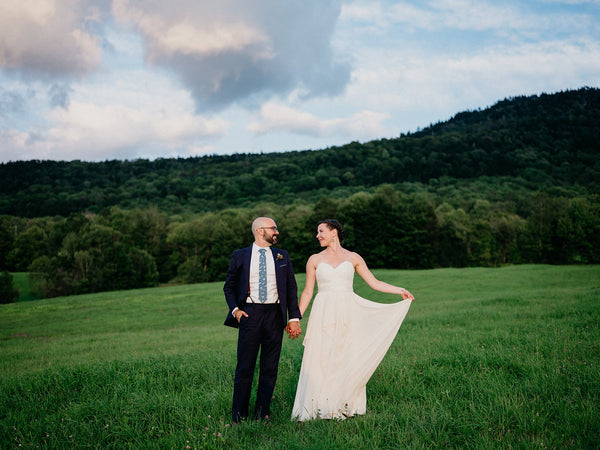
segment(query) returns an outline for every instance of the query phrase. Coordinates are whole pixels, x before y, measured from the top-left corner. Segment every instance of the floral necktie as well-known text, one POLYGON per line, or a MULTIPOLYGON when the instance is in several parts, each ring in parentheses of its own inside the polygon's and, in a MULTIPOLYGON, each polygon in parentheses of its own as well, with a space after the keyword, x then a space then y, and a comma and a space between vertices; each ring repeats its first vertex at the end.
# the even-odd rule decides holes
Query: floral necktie
POLYGON ((259 249, 260 256, 259 257, 259 300, 261 303, 265 303, 267 299, 267 279, 266 256, 265 257, 266 249, 259 249))

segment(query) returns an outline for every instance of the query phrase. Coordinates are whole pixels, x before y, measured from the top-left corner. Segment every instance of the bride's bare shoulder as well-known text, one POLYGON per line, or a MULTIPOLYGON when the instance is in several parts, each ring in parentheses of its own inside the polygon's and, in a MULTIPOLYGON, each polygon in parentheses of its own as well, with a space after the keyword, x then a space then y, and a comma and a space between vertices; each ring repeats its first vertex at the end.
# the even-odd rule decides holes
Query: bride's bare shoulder
POLYGON ((348 251, 348 255, 347 258, 355 267, 360 264, 364 262, 363 258, 357 253, 356 252, 348 251))
POLYGON ((307 261, 307 266, 310 265, 316 268, 317 265, 323 260, 323 256, 321 251, 320 253, 317 253, 310 256, 307 261))

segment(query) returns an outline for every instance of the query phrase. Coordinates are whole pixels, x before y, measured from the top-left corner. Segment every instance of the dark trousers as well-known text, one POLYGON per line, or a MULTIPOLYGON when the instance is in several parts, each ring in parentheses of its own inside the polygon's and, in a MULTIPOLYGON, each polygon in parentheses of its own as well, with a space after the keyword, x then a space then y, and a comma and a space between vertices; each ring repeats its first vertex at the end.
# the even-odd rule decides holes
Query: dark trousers
POLYGON ((247 304, 245 310, 249 317, 242 317, 239 328, 237 356, 237 364, 235 374, 232 413, 232 420, 236 423, 248 417, 248 412, 254 372, 257 358, 260 350, 259 375, 259 380, 254 414, 254 418, 264 418, 269 415, 270 404, 276 382, 283 335, 282 318, 282 312, 279 304, 269 305, 247 304))

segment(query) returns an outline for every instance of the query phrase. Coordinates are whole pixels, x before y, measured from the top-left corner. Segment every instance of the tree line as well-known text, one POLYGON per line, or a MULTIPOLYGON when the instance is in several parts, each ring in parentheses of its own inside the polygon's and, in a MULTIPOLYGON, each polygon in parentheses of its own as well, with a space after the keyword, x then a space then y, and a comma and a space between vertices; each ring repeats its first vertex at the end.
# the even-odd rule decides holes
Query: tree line
POLYGON ((429 184, 433 180, 446 178, 470 180, 482 177, 520 177, 536 190, 577 189, 581 194, 600 193, 600 129, 600 89, 584 88, 574 91, 508 99, 484 110, 459 113, 449 121, 432 125, 419 132, 363 143, 353 142, 343 146, 325 149, 263 154, 242 154, 149 160, 91 162, 77 161, 19 161, 0 164, 0 214, 22 217, 62 216, 85 211, 99 213, 102 209, 117 206, 123 209, 157 207, 170 215, 216 211, 233 207, 249 207, 260 202, 290 203, 300 199, 314 203, 324 196, 344 197, 374 188, 383 183, 396 184, 404 182, 429 184))
POLYGON ((519 207, 528 214, 522 216, 506 208, 506 203, 494 203, 481 198, 472 200, 466 208, 454 206, 447 201, 437 202, 423 191, 407 194, 389 185, 383 185, 371 192, 360 192, 343 199, 324 197, 312 204, 300 201, 287 205, 264 203, 251 208, 234 208, 200 214, 187 218, 168 215, 157 208, 125 210, 115 206, 97 213, 74 213, 67 217, 23 218, 0 215, 0 231, 3 257, 0 261, 0 270, 30 272, 38 294, 48 297, 111 290, 155 286, 161 283, 189 283, 224 280, 232 251, 252 243, 250 224, 255 217, 265 215, 274 217, 280 230, 280 246, 290 252, 295 270, 302 273, 309 255, 320 250, 315 238, 317 222, 324 218, 338 218, 347 232, 346 247, 361 254, 371 268, 422 269, 441 267, 490 266, 527 263, 567 264, 600 262, 600 199, 551 197, 544 193, 537 193, 519 207))
POLYGON ((232 250, 251 243, 249 228, 254 216, 271 215, 281 228, 281 246, 290 251, 296 270, 301 272, 308 256, 319 249, 314 238, 316 222, 324 218, 338 218, 348 231, 347 247, 362 254, 372 268, 418 268, 484 266, 529 263, 598 263, 600 227, 600 89, 584 88, 554 94, 506 99, 485 110, 462 112, 448 121, 396 138, 323 149, 278 153, 125 161, 86 162, 78 161, 19 161, 0 164, 0 290, 14 295, 7 272, 31 272, 40 295, 51 296, 150 286, 162 283, 189 283, 223 279, 232 250))

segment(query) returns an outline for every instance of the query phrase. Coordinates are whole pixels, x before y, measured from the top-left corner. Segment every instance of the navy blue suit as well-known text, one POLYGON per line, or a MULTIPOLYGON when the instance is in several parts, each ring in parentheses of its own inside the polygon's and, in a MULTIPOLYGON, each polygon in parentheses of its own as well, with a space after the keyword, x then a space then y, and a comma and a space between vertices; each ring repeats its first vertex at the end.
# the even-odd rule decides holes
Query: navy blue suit
POLYGON ((254 415, 257 419, 268 416, 270 404, 276 381, 283 334, 288 318, 301 318, 297 295, 297 286, 289 254, 285 251, 271 247, 271 252, 275 265, 275 272, 279 303, 272 305, 265 305, 248 302, 251 254, 252 246, 233 252, 223 290, 229 309, 229 313, 225 321, 225 325, 239 328, 238 338, 237 361, 234 384, 232 418, 234 422, 247 418, 254 370, 259 351, 260 350, 259 382, 254 415), (235 307, 246 312, 248 317, 242 317, 239 324, 231 313, 235 307))

